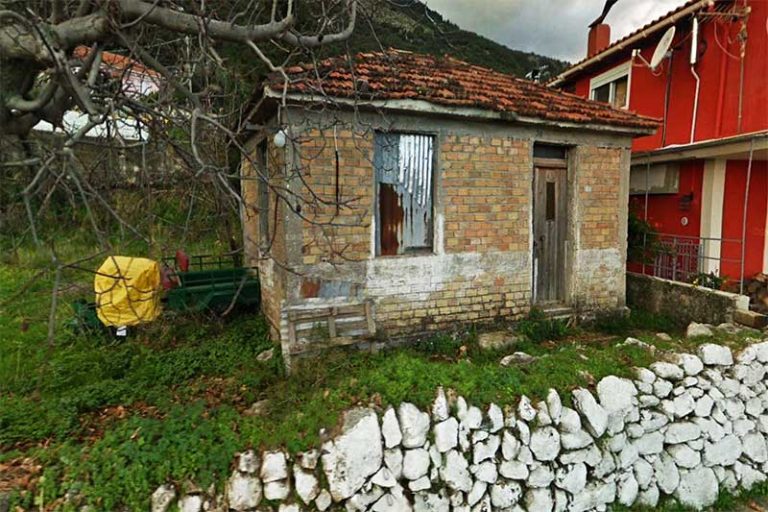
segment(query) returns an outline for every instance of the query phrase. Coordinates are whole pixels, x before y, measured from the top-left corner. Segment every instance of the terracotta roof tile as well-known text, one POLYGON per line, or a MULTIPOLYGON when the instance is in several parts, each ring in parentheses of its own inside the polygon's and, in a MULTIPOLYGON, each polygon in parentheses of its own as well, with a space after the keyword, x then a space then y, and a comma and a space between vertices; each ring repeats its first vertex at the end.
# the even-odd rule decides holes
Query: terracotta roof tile
MULTIPOLYGON (((129 57, 106 51, 102 52, 102 69, 106 71, 113 77, 119 77, 127 73, 137 73, 145 75, 152 78, 158 79, 162 76, 159 72, 147 67, 140 62, 129 57)), ((91 48, 84 46, 77 46, 73 52, 73 57, 84 60, 91 52, 91 48)))
MULTIPOLYGON (((295 93, 324 95, 338 98, 368 100, 416 99, 447 107, 469 107, 556 122, 615 126, 627 128, 652 129, 659 125, 658 121, 571 94, 551 89, 545 86, 461 61, 448 56, 442 58, 392 49, 385 52, 358 53, 351 61, 348 57, 339 57, 323 60, 315 66, 310 64, 294 66, 286 69, 290 82, 287 91, 295 93)), ((275 72, 267 77, 267 85, 275 91, 282 91, 283 76, 275 72)))

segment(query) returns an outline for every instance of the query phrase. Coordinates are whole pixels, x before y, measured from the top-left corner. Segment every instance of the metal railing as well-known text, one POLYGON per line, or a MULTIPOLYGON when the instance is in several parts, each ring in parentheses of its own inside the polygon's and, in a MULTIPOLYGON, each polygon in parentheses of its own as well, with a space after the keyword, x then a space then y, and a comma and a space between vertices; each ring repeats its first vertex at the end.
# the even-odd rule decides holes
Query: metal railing
POLYGON ((634 252, 642 255, 641 260, 634 262, 635 267, 641 266, 643 273, 666 279, 690 283, 699 280, 706 275, 737 279, 742 284, 744 280, 743 258, 737 257, 728 257, 729 254, 743 255, 741 239, 712 238, 658 233, 651 237, 645 236, 639 251, 634 252), (723 271, 724 268, 734 270, 726 276, 723 271))

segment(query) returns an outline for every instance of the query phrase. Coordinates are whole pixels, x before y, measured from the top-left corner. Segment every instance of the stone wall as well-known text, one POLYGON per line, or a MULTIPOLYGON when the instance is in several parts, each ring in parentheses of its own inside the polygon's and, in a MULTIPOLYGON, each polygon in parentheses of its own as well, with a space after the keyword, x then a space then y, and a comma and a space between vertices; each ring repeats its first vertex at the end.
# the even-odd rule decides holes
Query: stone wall
MULTIPOLYGON (((564 405, 558 392, 551 389, 545 401, 536 404, 524 396, 514 408, 491 405, 484 411, 467 403, 465 399, 439 390, 430 411, 422 411, 408 402, 381 412, 369 407, 347 411, 339 434, 314 450, 292 456, 280 451, 241 453, 224 494, 217 497, 200 495, 184 496, 185 512, 199 512, 206 501, 210 510, 277 510, 283 512, 304 510, 393 511, 491 511, 536 512, 605 510, 615 504, 656 506, 663 497, 671 497, 692 508, 701 509, 713 504, 721 490, 747 489, 765 480, 768 469, 768 389, 765 376, 768 365, 768 341, 750 346, 734 358, 729 348, 711 344, 700 345, 697 355, 681 354, 636 371, 634 380, 609 376, 598 382, 595 393, 579 388, 571 393, 573 408, 564 405)), ((153 496, 153 511, 164 512, 175 497, 175 489, 163 485, 153 496)))
POLYGON ((627 305, 631 308, 635 307, 650 312, 670 315, 684 323, 693 322, 705 322, 716 324, 733 321, 733 312, 737 310, 749 310, 749 297, 741 295, 635 273, 627 273, 627 305))

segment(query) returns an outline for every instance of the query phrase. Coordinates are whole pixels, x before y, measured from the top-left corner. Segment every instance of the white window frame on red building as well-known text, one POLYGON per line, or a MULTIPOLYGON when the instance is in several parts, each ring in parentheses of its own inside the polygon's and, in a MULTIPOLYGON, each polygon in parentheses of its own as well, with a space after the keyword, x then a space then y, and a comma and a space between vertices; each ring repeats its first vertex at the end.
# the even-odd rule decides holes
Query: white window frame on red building
POLYGON ((632 68, 632 62, 628 61, 592 78, 589 85, 590 91, 589 96, 591 100, 596 100, 595 95, 596 90, 610 83, 609 102, 612 106, 615 99, 616 90, 615 83, 622 78, 627 77, 627 87, 625 105, 614 105, 618 108, 627 109, 630 103, 632 68))

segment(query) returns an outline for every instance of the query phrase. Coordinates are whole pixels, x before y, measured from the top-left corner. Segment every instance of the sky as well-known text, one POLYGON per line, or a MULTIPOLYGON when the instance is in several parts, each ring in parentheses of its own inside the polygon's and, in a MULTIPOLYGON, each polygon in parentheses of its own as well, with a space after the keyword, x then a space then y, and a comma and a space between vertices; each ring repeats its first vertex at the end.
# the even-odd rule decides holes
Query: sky
MULTIPOLYGON (((585 57, 588 26, 602 11, 605 0, 425 0, 428 6, 462 28, 476 32, 511 48, 531 52, 575 62, 585 57)), ((686 0, 619 0, 613 7, 605 21, 612 27, 612 41, 624 36, 650 21, 683 4, 686 0)))

